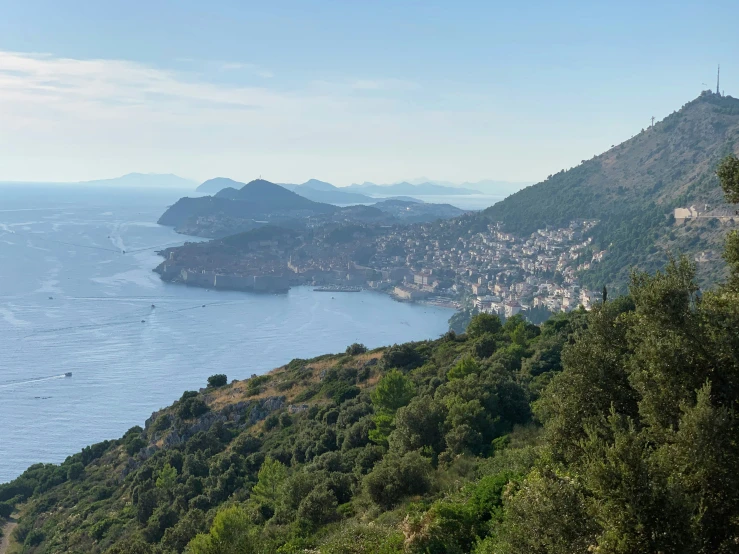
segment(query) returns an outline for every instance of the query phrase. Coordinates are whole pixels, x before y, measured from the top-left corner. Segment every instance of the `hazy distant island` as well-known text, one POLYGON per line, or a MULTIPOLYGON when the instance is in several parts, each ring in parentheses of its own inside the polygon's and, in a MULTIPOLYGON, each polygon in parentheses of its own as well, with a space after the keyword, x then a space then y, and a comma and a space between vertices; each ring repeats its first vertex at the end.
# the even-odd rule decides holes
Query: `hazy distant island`
MULTIPOLYGON (((208 237, 221 237, 257 228, 269 224, 293 229, 351 222, 384 225, 430 221, 462 215, 465 211, 450 205, 426 203, 416 199, 383 199, 360 197, 361 202, 349 206, 312 200, 306 197, 305 191, 310 188, 302 185, 291 188, 259 179, 246 184, 229 179, 219 178, 204 182, 208 189, 215 183, 220 189, 214 195, 180 199, 166 210, 158 222, 163 225, 171 226, 183 234, 208 237)), ((317 195, 352 195, 348 193, 311 189, 317 195)))
POLYGON ((128 188, 161 188, 191 190, 195 187, 196 182, 173 174, 155 174, 131 173, 120 177, 79 182, 80 185, 128 188))

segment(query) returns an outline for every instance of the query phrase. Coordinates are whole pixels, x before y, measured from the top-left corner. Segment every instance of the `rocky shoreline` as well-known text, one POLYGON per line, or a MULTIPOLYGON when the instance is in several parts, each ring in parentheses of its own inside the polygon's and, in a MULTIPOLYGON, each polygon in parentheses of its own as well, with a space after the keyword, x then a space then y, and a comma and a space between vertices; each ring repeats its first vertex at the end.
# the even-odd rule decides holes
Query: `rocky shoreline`
POLYGON ((292 283, 287 276, 277 275, 232 275, 203 270, 198 271, 164 262, 153 270, 159 274, 161 279, 166 282, 176 283, 208 289, 223 290, 230 290, 263 293, 287 293, 292 283))
MULTIPOLYGON (((326 286, 315 282, 300 279, 299 276, 285 275, 230 275, 204 270, 198 271, 164 262, 157 267, 153 271, 159 274, 161 279, 165 282, 215 290, 224 290, 272 294, 286 294, 293 286, 326 286)), ((397 301, 453 309, 458 311, 462 309, 461 302, 447 298, 434 298, 412 299, 401 298, 393 294, 393 289, 378 289, 365 285, 356 288, 385 294, 397 301)))

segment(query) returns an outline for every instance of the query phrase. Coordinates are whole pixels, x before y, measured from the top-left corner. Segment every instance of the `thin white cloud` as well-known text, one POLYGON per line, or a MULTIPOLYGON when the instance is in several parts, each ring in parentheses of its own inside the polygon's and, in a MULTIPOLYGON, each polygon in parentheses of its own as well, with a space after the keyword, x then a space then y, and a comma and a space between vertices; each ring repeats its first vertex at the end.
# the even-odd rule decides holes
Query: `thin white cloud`
POLYGON ((212 70, 221 72, 240 71, 245 71, 250 73, 255 76, 266 78, 274 77, 274 73, 270 70, 263 67, 257 64, 237 61, 225 60, 207 60, 184 57, 179 57, 174 59, 174 61, 181 64, 186 64, 193 69, 212 70))
POLYGON ((359 90, 392 91, 402 91, 415 90, 419 88, 417 84, 410 81, 395 79, 363 79, 353 81, 350 85, 352 89, 359 90))
POLYGON ((341 184, 359 180, 391 181, 399 175, 432 173, 439 178, 473 179, 494 173, 487 169, 489 153, 507 145, 500 129, 508 123, 483 110, 478 112, 468 105, 463 112, 424 108, 424 102, 432 93, 411 82, 395 79, 356 79, 311 82, 298 89, 282 89, 269 71, 247 64, 220 61, 221 71, 261 71, 259 85, 230 84, 211 79, 196 66, 187 71, 165 69, 125 60, 64 58, 51 55, 0 51, 0 180, 80 180, 107 177, 129 172, 173 172, 195 178, 225 175, 243 179, 261 173, 281 182, 319 176, 341 184))

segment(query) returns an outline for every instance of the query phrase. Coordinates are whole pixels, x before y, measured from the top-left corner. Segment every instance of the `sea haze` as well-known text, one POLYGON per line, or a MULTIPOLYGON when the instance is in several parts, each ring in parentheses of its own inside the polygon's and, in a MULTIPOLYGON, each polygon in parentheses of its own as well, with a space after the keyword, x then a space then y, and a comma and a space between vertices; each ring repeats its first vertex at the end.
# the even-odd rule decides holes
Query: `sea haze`
POLYGON ((142 424, 152 412, 175 401, 184 390, 201 388, 210 374, 225 373, 232 379, 263 373, 296 357, 304 358, 342 350, 351 342, 361 342, 370 347, 436 337, 445 332, 451 310, 399 303, 377 293, 321 293, 302 286, 285 295, 256 295, 234 292, 216 292, 163 283, 151 270, 160 262, 156 249, 192 240, 155 223, 168 204, 175 202, 177 193, 86 189, 77 186, 0 186, 0 419, 3 428, 0 443, 0 482, 9 481, 34 462, 59 462, 91 443, 117 438, 130 427, 142 424))

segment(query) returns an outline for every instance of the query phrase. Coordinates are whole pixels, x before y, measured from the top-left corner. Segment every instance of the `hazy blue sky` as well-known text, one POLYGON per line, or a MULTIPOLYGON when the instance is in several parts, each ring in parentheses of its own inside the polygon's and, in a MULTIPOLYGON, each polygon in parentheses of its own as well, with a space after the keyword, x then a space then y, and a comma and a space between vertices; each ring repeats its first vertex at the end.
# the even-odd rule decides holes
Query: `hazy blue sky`
POLYGON ((557 2, 371 1, 148 1, 0 0, 0 180, 75 180, 108 177, 132 171, 171 172, 200 180, 219 175, 246 180, 259 175, 274 181, 300 181, 315 177, 342 184, 366 180, 385 182, 421 176, 457 181, 483 179, 536 181, 602 151, 641 130, 653 115, 660 119, 699 94, 705 82, 715 88, 716 64, 721 61, 725 93, 739 96, 739 1, 561 1, 557 2))

